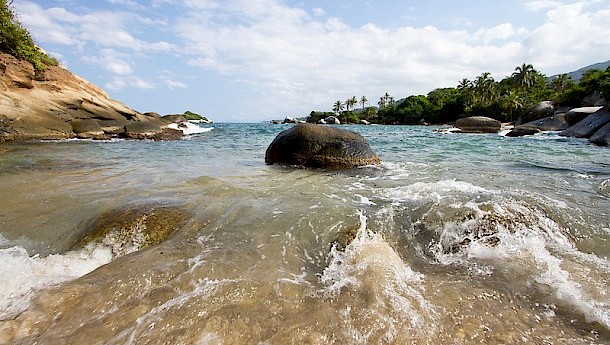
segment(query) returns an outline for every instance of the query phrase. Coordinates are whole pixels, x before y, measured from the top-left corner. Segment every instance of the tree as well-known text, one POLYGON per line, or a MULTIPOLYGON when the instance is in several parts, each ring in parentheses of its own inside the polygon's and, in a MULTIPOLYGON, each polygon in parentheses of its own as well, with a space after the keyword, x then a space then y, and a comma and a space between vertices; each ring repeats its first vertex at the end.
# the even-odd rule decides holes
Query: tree
POLYGON ((515 68, 515 72, 512 75, 516 82, 522 89, 526 90, 533 86, 535 82, 535 76, 538 72, 534 69, 533 65, 523 63, 522 65, 515 68))
POLYGON ((339 100, 334 103, 333 110, 337 115, 344 109, 344 105, 342 101, 340 100, 339 100))
POLYGON ((7 53, 19 59, 26 60, 32 64, 36 73, 44 70, 49 66, 57 65, 58 61, 48 55, 37 46, 27 30, 23 28, 16 18, 13 11, 10 7, 10 3, 5 0, 0 0, 0 51, 7 53))
POLYGON ((360 102, 362 105, 362 109, 364 109, 366 104, 367 104, 368 100, 366 97, 366 96, 363 95, 360 100, 360 102))
POLYGON ((352 97, 347 99, 345 102, 346 107, 349 112, 350 109, 354 109, 355 106, 358 102, 355 96, 352 97))
POLYGON ((385 108, 387 106, 387 102, 386 98, 382 97, 380 97, 380 100, 378 102, 379 108, 385 108))
POLYGON ((563 93, 569 87, 572 82, 571 77, 566 74, 561 74, 552 80, 552 85, 556 92, 561 93, 563 93))

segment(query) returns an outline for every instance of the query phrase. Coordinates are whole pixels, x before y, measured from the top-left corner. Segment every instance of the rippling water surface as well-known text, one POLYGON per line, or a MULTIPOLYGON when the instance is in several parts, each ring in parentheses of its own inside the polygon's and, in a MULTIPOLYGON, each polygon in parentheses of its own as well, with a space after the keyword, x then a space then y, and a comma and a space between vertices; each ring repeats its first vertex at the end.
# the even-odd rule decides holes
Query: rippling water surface
POLYGON ((0 343, 31 344, 305 344, 404 344, 471 343, 602 344, 610 342, 610 149, 590 146, 584 141, 560 138, 551 133, 527 138, 507 138, 496 135, 463 135, 436 133, 432 127, 372 126, 346 127, 365 135, 384 164, 341 172, 264 165, 265 148, 285 126, 265 124, 215 124, 212 131, 178 142, 121 141, 102 142, 76 141, 0 144, 0 343), (145 203, 180 206, 192 215, 184 226, 162 243, 120 256, 101 243, 72 251, 72 245, 87 223, 104 212, 145 203))

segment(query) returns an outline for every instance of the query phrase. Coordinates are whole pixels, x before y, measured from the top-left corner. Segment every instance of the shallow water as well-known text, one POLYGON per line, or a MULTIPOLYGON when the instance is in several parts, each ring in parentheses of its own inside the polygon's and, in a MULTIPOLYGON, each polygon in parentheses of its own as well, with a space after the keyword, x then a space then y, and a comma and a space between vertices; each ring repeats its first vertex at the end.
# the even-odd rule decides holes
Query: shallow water
POLYGON ((495 135, 463 135, 436 133, 431 127, 373 126, 348 127, 364 135, 384 161, 383 165, 340 172, 264 165, 264 149, 285 126, 264 124, 215 124, 213 130, 186 140, 170 142, 117 141, 105 142, 71 141, 0 145, 0 343, 38 344, 232 344, 457 343, 524 343, 583 344, 610 343, 610 192, 603 182, 610 178, 610 150, 586 145, 584 141, 557 137, 551 133, 527 138, 507 138, 495 135), (186 225, 163 243, 119 257, 101 243, 70 251, 71 245, 91 219, 109 210, 149 202, 181 206, 193 215, 186 225), (349 244, 341 240, 348 234, 354 238, 349 244))

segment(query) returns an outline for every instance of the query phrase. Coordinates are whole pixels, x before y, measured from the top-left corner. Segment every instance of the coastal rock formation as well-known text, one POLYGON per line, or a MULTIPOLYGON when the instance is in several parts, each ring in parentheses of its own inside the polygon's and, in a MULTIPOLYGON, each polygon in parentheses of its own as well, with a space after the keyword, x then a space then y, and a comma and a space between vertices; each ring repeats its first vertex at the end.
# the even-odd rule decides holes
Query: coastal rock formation
POLYGON ((563 131, 559 134, 560 136, 582 138, 589 138, 593 136, 596 132, 610 122, 610 113, 602 108, 594 113, 589 115, 581 121, 563 131))
POLYGON ((551 101, 542 101, 532 107, 523 115, 519 118, 516 124, 518 125, 529 122, 537 120, 543 118, 552 116, 555 113, 556 107, 555 103, 551 101))
POLYGON ((93 241, 111 247, 114 256, 120 256, 162 242, 174 232, 182 227, 191 216, 186 211, 176 206, 153 205, 149 205, 128 207, 115 210, 102 214, 86 226, 80 238, 75 241, 72 249, 82 248, 93 241))
POLYGON ((266 151, 265 161, 267 164, 282 163, 318 168, 340 169, 381 163, 379 157, 373 152, 368 143, 361 135, 347 130, 311 124, 297 124, 297 125, 278 134, 266 151))
POLYGON ((575 108, 571 109, 565 113, 565 119, 569 126, 572 126, 583 120, 588 116, 600 110, 603 107, 581 107, 579 108, 575 108))
POLYGON ((519 126, 517 127, 516 127, 506 134, 506 137, 520 137, 529 135, 533 135, 540 132, 540 130, 536 128, 532 128, 519 126))
POLYGON ((533 121, 528 123, 516 126, 513 130, 506 134, 506 136, 511 137, 518 137, 528 135, 532 135, 537 133, 541 131, 557 131, 567 129, 568 127, 564 114, 557 114, 552 116, 533 121))
POLYGON ((610 122, 609 122, 598 130, 589 139, 590 143, 602 146, 610 146, 610 122))
POLYGON ((494 119, 488 117, 478 116, 469 117, 458 119, 455 124, 455 127, 460 129, 462 133, 497 133, 501 128, 501 122, 494 119))
POLYGON ((103 138, 107 136, 114 136, 124 134, 124 125, 131 123, 150 123, 164 128, 165 123, 157 116, 142 114, 111 98, 101 89, 58 66, 50 66, 46 69, 37 73, 29 62, 19 60, 8 54, 0 53, 0 115, 0 141, 39 139, 58 139, 78 137, 83 138, 103 138))

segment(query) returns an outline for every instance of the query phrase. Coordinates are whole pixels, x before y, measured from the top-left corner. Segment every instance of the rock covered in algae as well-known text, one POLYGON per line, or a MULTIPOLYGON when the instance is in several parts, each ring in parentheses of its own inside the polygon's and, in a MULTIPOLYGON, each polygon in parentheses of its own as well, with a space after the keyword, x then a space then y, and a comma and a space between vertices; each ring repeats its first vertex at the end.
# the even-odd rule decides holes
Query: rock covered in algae
POLYGON ((269 164, 282 163, 317 168, 342 169, 381 163, 378 155, 373 152, 368 143, 360 134, 337 128, 313 124, 299 124, 282 132, 275 138, 266 151, 265 162, 269 164))
POLYGON ((114 256, 120 256, 153 245, 160 243, 185 224, 190 217, 189 213, 177 206, 146 205, 142 206, 129 206, 104 213, 93 220, 86 226, 80 238, 76 240, 73 249, 80 248, 92 243, 98 243, 111 248, 114 256))

